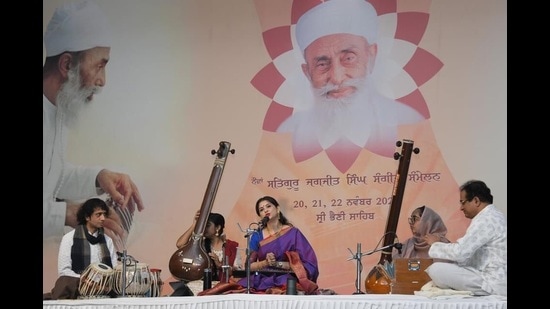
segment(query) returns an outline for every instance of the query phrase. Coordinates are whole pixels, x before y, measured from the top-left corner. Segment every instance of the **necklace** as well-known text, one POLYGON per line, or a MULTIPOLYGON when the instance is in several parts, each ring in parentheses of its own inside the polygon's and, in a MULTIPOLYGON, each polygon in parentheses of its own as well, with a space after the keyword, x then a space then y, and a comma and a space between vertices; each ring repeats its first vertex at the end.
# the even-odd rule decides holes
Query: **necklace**
POLYGON ((223 252, 224 254, 223 250, 216 250, 212 249, 212 252, 217 256, 219 261, 221 262, 223 259, 223 254, 224 256, 223 252))
POLYGON ((213 241, 211 244, 211 251, 217 256, 219 261, 221 262, 223 261, 224 253, 224 248, 225 242, 218 239, 218 240, 215 245, 213 241), (215 249, 214 247, 219 245, 219 246, 220 249, 215 249))
POLYGON ((281 226, 278 231, 273 233, 271 231, 271 227, 270 230, 270 236, 272 236, 276 238, 278 238, 282 229, 282 226, 281 226))

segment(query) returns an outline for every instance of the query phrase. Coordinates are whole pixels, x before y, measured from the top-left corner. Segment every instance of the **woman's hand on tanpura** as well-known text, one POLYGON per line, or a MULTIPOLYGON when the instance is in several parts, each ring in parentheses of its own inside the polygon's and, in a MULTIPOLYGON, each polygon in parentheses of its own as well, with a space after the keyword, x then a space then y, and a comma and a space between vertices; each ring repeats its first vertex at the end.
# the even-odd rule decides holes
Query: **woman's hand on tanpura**
POLYGON ((208 254, 215 264, 217 268, 220 268, 222 266, 222 262, 219 260, 218 256, 214 253, 211 252, 209 253, 208 254))

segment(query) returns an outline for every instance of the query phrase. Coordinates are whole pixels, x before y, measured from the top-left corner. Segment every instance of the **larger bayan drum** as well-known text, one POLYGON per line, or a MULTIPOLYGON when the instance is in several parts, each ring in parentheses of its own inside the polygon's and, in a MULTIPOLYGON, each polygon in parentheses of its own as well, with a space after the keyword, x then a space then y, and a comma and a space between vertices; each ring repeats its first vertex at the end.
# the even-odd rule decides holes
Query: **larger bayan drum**
POLYGON ((151 287, 151 277, 149 268, 146 263, 130 263, 126 267, 126 273, 124 276, 122 269, 122 263, 120 263, 115 266, 114 275, 114 290, 118 295, 122 295, 124 290, 124 295, 130 297, 144 297, 151 287), (125 291, 124 288, 124 283, 125 285, 125 291))
POLYGON ((110 297, 107 294, 112 290, 113 270, 110 266, 102 263, 91 263, 84 271, 81 275, 79 283, 79 298, 106 298, 110 297))

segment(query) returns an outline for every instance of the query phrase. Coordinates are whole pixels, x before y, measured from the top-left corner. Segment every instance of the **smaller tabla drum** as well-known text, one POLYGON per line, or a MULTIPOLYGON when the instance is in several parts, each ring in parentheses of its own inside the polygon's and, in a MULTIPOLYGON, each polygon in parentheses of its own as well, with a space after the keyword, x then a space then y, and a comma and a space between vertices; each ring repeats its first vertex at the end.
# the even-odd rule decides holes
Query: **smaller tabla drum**
POLYGON ((124 290, 124 296, 133 297, 144 297, 151 287, 151 277, 149 268, 146 263, 133 263, 133 262, 126 266, 126 273, 124 277, 123 273, 122 264, 120 263, 115 266, 113 282, 114 291, 121 296, 124 290), (124 279, 125 277, 125 291, 124 288, 124 279))
POLYGON ((114 271, 111 267, 105 264, 101 263, 91 263, 84 271, 80 276, 79 287, 79 292, 80 294, 78 298, 106 298, 110 297, 107 294, 112 290, 113 284, 113 275, 114 271))

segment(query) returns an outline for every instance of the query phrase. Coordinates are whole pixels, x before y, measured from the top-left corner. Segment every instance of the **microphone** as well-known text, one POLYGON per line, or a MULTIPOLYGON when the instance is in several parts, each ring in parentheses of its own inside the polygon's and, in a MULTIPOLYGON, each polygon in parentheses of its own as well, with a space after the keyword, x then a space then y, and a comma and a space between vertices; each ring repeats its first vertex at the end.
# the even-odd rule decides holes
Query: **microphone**
POLYGON ((258 227, 257 231, 259 232, 261 231, 263 227, 265 227, 268 221, 269 221, 269 217, 267 216, 266 216, 262 218, 260 222, 258 222, 258 227))
POLYGON ((397 249, 399 254, 402 254, 402 249, 401 251, 403 244, 401 243, 394 243, 393 246, 396 250, 397 249))
POLYGON ((117 256, 117 260, 120 261, 125 260, 123 259, 130 261, 130 264, 133 260, 135 263, 139 263, 133 256, 129 255, 128 255, 124 252, 122 252, 116 251, 117 256))
POLYGON ((118 258, 117 259, 118 261, 122 261, 122 260, 127 258, 127 257, 126 253, 121 252, 117 251, 116 250, 116 254, 118 258))

